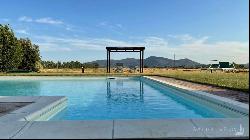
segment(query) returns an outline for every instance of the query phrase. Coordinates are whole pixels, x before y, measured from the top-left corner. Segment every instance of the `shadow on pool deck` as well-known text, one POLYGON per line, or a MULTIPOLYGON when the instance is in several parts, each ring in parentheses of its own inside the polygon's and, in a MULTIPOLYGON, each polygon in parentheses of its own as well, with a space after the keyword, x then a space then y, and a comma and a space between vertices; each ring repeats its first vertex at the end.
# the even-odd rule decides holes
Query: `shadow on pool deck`
POLYGON ((31 103, 17 102, 0 102, 0 117, 8 113, 23 107, 31 103))

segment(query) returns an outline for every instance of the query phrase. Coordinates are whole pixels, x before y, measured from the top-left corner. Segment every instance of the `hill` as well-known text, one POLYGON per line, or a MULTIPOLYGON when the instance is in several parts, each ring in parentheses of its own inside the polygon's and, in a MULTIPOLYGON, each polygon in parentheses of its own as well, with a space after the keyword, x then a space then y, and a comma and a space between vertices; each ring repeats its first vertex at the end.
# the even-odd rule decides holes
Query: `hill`
MULTIPOLYGON (((150 56, 144 60, 144 66, 147 67, 173 67, 174 65, 174 60, 162 57, 150 56)), ((175 60, 175 66, 178 67, 185 67, 187 68, 200 67, 204 65, 186 58, 184 59, 175 60)), ((118 63, 124 63, 122 64, 126 67, 132 67, 139 66, 139 59, 131 58, 125 58, 127 59, 115 60, 111 60, 111 67, 115 66, 117 62, 118 63)), ((93 63, 97 63, 99 66, 100 67, 106 67, 106 60, 95 60, 97 61, 88 62, 89 64, 93 63)))

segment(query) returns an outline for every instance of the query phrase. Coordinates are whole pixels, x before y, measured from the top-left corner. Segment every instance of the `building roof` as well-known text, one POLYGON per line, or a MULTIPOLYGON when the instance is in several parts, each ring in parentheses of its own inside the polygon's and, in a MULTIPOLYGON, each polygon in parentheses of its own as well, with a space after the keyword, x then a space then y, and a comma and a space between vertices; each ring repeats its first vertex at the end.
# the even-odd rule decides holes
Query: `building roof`
POLYGON ((141 51, 145 50, 145 47, 107 47, 105 48, 109 51, 113 51, 111 50, 115 51, 119 50, 120 51, 127 51, 125 50, 134 51, 141 51))

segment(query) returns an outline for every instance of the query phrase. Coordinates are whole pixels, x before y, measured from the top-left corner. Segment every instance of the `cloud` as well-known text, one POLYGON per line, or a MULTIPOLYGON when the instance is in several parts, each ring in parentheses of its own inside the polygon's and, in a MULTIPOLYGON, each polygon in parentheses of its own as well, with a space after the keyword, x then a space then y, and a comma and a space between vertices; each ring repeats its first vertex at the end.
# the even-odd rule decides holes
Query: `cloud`
MULTIPOLYGON (((86 38, 82 39, 72 38, 51 37, 52 36, 35 36, 36 39, 39 40, 38 44, 44 45, 50 47, 55 47, 70 46, 72 50, 93 50, 100 51, 104 49, 105 49, 106 46, 118 46, 116 47, 123 46, 133 46, 136 44, 123 41, 110 39, 104 38, 86 38)), ((49 51, 48 49, 47 51, 49 51)))
POLYGON ((123 25, 121 24, 116 24, 116 27, 123 28, 123 25))
MULTIPOLYGON (((178 59, 184 58, 188 58, 194 60, 198 62, 207 64, 210 63, 210 60, 215 59, 222 61, 226 61, 240 63, 244 63, 249 62, 249 41, 245 42, 233 41, 227 41, 209 42, 207 36, 196 38, 191 36, 188 40, 181 43, 175 46, 171 45, 165 45, 159 46, 155 49, 147 49, 149 50, 151 54, 163 56, 173 58, 171 57, 175 54, 176 55, 178 59)), ((171 39, 162 39, 163 42, 171 42, 171 39)), ((183 42, 183 38, 179 40, 183 42)), ((150 44, 154 44, 153 42, 150 44)))
POLYGON ((99 27, 106 30, 110 30, 116 33, 121 34, 123 33, 120 31, 124 30, 124 28, 122 24, 118 23, 114 24, 106 21, 103 21, 99 23, 98 22, 97 27, 99 27))
MULTIPOLYGON (((146 48, 145 53, 148 57, 152 55, 165 57, 172 58, 175 53, 177 59, 188 58, 198 62, 208 64, 210 60, 215 59, 222 61, 226 61, 240 63, 244 63, 249 62, 249 42, 227 41, 209 42, 207 36, 201 37, 194 37, 190 36, 189 39, 183 39, 185 40, 189 40, 188 42, 184 42, 176 46, 170 45, 171 37, 165 38, 158 37, 154 36, 143 37, 136 40, 130 41, 118 40, 107 38, 66 38, 47 36, 36 36, 36 39, 39 40, 41 48, 45 48, 46 51, 53 51, 57 50, 64 51, 77 51, 77 52, 81 51, 86 52, 91 50, 93 51, 97 51, 101 52, 105 51, 105 46, 145 46, 146 48)), ((183 41, 182 38, 178 40, 183 41)), ((105 53, 102 54, 105 55, 105 53)))
POLYGON ((163 47, 167 47, 168 45, 168 41, 165 39, 159 37, 149 36, 151 37, 146 37, 144 40, 145 44, 144 42, 145 46, 149 46, 155 48, 163 47))
POLYGON ((72 31, 72 28, 68 27, 64 28, 69 31, 72 31))
POLYGON ((16 33, 28 35, 29 34, 26 30, 22 29, 18 29, 14 31, 16 32, 16 33))
POLYGON ((49 17, 45 17, 47 18, 40 18, 35 20, 35 22, 39 23, 50 24, 56 25, 59 24, 63 24, 63 22, 59 20, 53 19, 49 17))
POLYGON ((49 24, 56 25, 63 24, 63 21, 51 18, 52 17, 46 17, 42 18, 34 19, 30 17, 24 16, 20 17, 19 16, 18 20, 24 22, 32 22, 44 24, 49 24))
POLYGON ((36 42, 34 43, 40 46, 40 50, 46 52, 67 52, 72 51, 72 49, 67 47, 60 47, 59 44, 55 43, 45 42, 36 42))
POLYGON ((109 22, 105 21, 103 21, 97 24, 98 27, 102 27, 114 29, 117 28, 115 29, 122 28, 123 28, 123 25, 119 23, 113 24, 109 22))
POLYGON ((169 38, 172 38, 177 40, 178 41, 184 42, 186 43, 190 42, 198 44, 201 43, 203 43, 209 39, 209 38, 208 36, 198 37, 194 37, 189 34, 181 34, 177 35, 168 35, 169 38))
POLYGON ((108 24, 108 22, 104 21, 100 22, 97 26, 107 26, 108 24))
POLYGON ((18 20, 20 21, 27 22, 33 22, 33 19, 29 17, 25 16, 22 16, 21 18, 20 16, 18 20))
POLYGON ((168 37, 178 39, 184 41, 189 41, 194 40, 194 37, 188 34, 174 35, 170 35, 172 34, 168 35, 168 37))

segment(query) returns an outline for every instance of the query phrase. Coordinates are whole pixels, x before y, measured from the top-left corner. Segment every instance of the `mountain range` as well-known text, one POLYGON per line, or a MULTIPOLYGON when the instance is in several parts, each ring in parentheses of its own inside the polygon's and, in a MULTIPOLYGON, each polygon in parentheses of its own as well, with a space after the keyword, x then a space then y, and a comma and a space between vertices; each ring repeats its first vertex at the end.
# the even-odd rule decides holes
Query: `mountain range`
MULTIPOLYGON (((173 67, 175 64, 175 67, 184 67, 191 68, 204 66, 204 65, 186 58, 184 59, 175 60, 162 57, 151 56, 145 59, 144 60, 144 66, 147 67, 173 67)), ((112 60, 111 58, 111 67, 115 66, 118 63, 123 63, 123 66, 128 67, 132 67, 139 66, 139 59, 131 58, 125 58, 127 59, 116 60, 112 60)), ((88 62, 90 64, 96 63, 100 66, 98 67, 106 67, 106 60, 94 60, 96 61, 88 62)))

